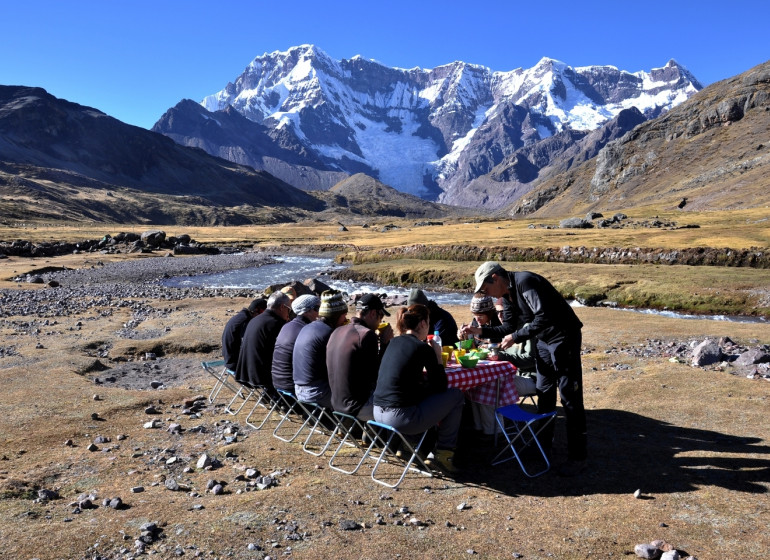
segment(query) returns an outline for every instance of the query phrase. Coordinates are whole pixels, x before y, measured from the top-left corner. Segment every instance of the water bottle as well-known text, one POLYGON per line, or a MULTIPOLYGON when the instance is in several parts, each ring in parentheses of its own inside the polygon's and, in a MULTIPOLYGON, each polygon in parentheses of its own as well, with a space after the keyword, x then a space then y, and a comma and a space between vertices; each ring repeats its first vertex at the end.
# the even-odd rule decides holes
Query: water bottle
POLYGON ((435 330, 433 336, 433 341, 440 347, 438 348, 442 348, 442 341, 438 330, 435 330))

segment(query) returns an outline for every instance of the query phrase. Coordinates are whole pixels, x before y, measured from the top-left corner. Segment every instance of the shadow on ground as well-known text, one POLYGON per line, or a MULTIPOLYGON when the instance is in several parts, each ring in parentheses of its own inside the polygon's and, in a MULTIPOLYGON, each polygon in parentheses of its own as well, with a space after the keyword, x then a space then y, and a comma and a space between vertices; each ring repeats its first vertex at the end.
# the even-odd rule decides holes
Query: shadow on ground
MULTIPOLYGON (((767 493, 770 482, 770 447, 758 438, 733 436, 707 430, 685 428, 626 411, 605 409, 587 411, 589 435, 589 457, 587 470, 574 478, 558 477, 553 470, 535 479, 525 477, 515 460, 492 467, 489 462, 505 441, 501 436, 497 448, 490 446, 480 451, 467 431, 461 434, 457 460, 464 472, 456 481, 481 486, 510 495, 561 496, 596 494, 629 494, 640 488, 646 495, 693 491, 702 486, 715 486, 743 493, 767 493)), ((558 453, 565 448, 563 419, 559 417, 554 445, 554 464, 565 459, 558 453)))

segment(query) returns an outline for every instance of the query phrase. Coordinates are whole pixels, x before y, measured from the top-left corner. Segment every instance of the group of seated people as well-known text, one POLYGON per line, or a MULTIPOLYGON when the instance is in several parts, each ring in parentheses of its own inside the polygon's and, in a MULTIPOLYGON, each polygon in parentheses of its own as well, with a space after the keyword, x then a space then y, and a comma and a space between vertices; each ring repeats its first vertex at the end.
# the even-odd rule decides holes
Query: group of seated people
MULTIPOLYGON (((419 434, 436 425, 436 447, 431 461, 444 472, 455 472, 454 453, 460 428, 465 397, 459 389, 448 387, 439 344, 428 340, 428 335, 438 331, 444 345, 455 344, 461 332, 452 316, 426 297, 422 290, 414 289, 406 306, 399 308, 395 318, 396 336, 391 325, 383 320, 390 315, 379 295, 369 293, 357 299, 354 316, 348 321, 349 308, 340 291, 328 290, 318 296, 310 294, 292 298, 291 290, 276 291, 266 300, 257 300, 229 320, 223 334, 223 354, 227 367, 233 371, 238 382, 248 386, 261 386, 274 396, 279 389, 294 394, 298 400, 355 416, 362 421, 375 420, 392 426, 404 434, 419 434)), ((477 325, 500 324, 491 297, 474 297, 471 309, 477 325)), ((473 404, 476 427, 488 434, 494 429, 494 407, 473 404)))

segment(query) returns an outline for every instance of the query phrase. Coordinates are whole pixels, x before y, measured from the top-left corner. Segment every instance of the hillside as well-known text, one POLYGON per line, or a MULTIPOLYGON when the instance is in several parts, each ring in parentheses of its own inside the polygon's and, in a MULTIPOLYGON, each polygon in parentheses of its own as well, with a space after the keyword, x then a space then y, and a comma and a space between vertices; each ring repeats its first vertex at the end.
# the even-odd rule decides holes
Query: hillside
POLYGON ((770 62, 766 62, 740 75, 711 85, 659 118, 642 123, 627 134, 606 146, 597 157, 553 177, 505 210, 507 215, 514 216, 555 217, 584 214, 588 211, 611 212, 619 209, 644 208, 675 209, 684 202, 682 210, 719 210, 764 207, 770 203, 770 62))
POLYGON ((289 219, 287 209, 306 211, 320 209, 322 205, 317 199, 284 183, 270 175, 211 156, 202 150, 184 147, 161 135, 123 123, 97 110, 54 97, 42 89, 19 86, 0 86, 0 211, 5 220, 60 219, 159 223, 241 223, 289 219))

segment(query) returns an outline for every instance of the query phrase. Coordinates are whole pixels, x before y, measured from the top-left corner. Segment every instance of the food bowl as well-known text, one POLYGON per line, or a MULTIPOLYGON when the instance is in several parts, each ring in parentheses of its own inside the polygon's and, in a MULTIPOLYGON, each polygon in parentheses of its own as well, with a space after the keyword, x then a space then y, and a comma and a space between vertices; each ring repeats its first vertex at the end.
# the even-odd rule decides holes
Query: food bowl
POLYGON ((470 355, 459 356, 459 361, 462 366, 468 368, 472 368, 476 366, 479 358, 468 356, 470 355))
POLYGON ((477 357, 480 360, 484 360, 488 358, 489 353, 487 350, 483 349, 478 349, 474 351, 473 356, 477 357))
POLYGON ((456 347, 459 349, 463 349, 468 350, 472 348, 474 342, 471 338, 466 340, 462 340, 455 343, 456 347))

